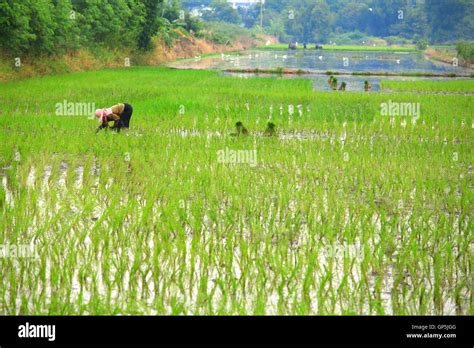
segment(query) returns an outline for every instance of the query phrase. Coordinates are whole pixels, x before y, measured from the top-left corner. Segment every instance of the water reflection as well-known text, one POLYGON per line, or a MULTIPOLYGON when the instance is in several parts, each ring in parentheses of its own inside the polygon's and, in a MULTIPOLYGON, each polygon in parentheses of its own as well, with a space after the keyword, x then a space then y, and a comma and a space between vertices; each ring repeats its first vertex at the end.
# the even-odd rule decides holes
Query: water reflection
MULTIPOLYGON (((461 67, 434 61, 427 59, 421 52, 364 52, 342 51, 307 50, 294 51, 290 50, 250 50, 235 54, 224 54, 217 56, 175 62, 169 65, 176 68, 195 69, 231 70, 236 69, 274 69, 278 68, 309 71, 313 74, 296 76, 285 75, 284 78, 304 77, 312 80, 315 90, 330 90, 327 81, 327 76, 322 74, 331 71, 340 73, 365 72, 415 73, 413 72, 444 74, 452 73, 461 74, 469 74, 471 70, 461 67)), ((339 82, 347 82, 347 91, 363 90, 364 81, 368 80, 372 86, 373 91, 380 91, 380 81, 388 78, 384 76, 367 76, 337 75, 339 82)), ((247 74, 226 72, 227 75, 235 75, 243 77, 255 76, 255 74, 247 74)), ((391 79, 414 80, 419 78, 411 77, 387 77, 391 79)), ((259 74, 259 76, 270 76, 272 75, 259 74)))

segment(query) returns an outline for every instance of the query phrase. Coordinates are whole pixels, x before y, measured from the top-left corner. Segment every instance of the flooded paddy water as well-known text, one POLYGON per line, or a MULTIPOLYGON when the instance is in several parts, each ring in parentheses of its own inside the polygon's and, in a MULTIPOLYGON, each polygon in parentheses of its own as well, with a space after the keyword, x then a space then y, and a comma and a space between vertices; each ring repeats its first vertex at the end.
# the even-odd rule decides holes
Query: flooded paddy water
MULTIPOLYGON (((198 284, 206 284, 207 289, 214 289, 209 297, 210 306, 229 312, 236 310, 227 300, 224 288, 220 284, 223 278, 232 279, 250 290, 235 293, 246 312, 253 313, 255 304, 252 299, 259 295, 251 279, 258 276, 258 269, 248 266, 261 261, 270 266, 273 253, 277 253, 284 240, 288 239, 286 254, 291 255, 285 266, 294 269, 300 279, 293 283, 293 288, 278 288, 266 283, 265 314, 280 314, 303 300, 305 295, 311 298, 310 313, 347 314, 357 310, 359 314, 369 314, 374 312, 394 314, 393 294, 403 291, 415 291, 421 284, 429 289, 435 281, 434 270, 428 270, 424 280, 412 279, 413 275, 406 270, 402 275, 396 263, 399 255, 406 252, 402 249, 404 234, 413 234, 413 224, 418 225, 422 221, 414 209, 416 190, 409 194, 414 203, 408 202, 402 212, 388 216, 375 211, 362 216, 351 202, 334 212, 330 196, 337 188, 330 176, 314 177, 323 194, 314 200, 310 211, 303 213, 299 210, 298 192, 311 191, 308 179, 299 173, 291 180, 295 186, 295 195, 284 205, 276 198, 269 197, 265 209, 252 216, 261 226, 260 236, 254 232, 255 225, 244 219, 233 235, 222 234, 221 227, 232 206, 223 199, 217 206, 205 208, 202 212, 202 222, 198 230, 184 218, 183 233, 172 237, 168 252, 181 259, 179 266, 184 272, 184 281, 180 284, 171 278, 171 284, 164 293, 192 313, 207 313, 200 303, 198 284), (365 267, 369 253, 380 252, 381 236, 387 225, 394 225, 393 243, 386 252, 384 271, 365 267), (233 256, 230 261, 223 258, 208 266, 205 256, 208 251, 195 255, 192 246, 198 242, 204 249, 210 239, 219 253, 232 243, 233 256), (326 280, 320 289, 307 290, 303 279, 313 266, 303 264, 297 260, 308 252, 316 257, 313 279, 326 280), (314 233, 316 228, 326 231, 322 226, 332 224, 351 232, 355 237, 351 238, 347 236, 331 240, 314 233), (266 245, 265 249, 251 255, 252 261, 237 245, 237 241, 266 245), (361 282, 365 284, 367 299, 357 304, 352 303, 350 293, 358 293, 361 282), (337 289, 343 293, 332 303, 329 295, 337 289), (366 240, 367 231, 371 232, 371 238, 366 240), (200 270, 192 276, 193 269, 200 270)), ((140 262, 142 255, 152 255, 161 239, 148 232, 144 238, 134 236, 130 244, 112 237, 109 242, 117 247, 112 250, 105 249, 105 235, 100 236, 95 232, 100 224, 102 231, 112 228, 120 235, 126 236, 151 208, 153 213, 148 222, 159 227, 163 222, 162 212, 167 203, 160 198, 151 203, 140 194, 130 194, 124 185, 119 191, 123 192, 114 209, 127 211, 123 224, 117 225, 106 217, 108 202, 117 198, 108 188, 125 183, 115 183, 112 177, 108 178, 104 190, 100 190, 100 171, 107 172, 111 169, 99 164, 99 158, 95 157, 86 164, 71 165, 56 155, 52 160, 56 165, 46 164, 43 168, 32 165, 27 169, 26 192, 37 199, 26 204, 40 217, 29 228, 29 235, 41 235, 44 221, 59 216, 81 216, 80 222, 61 238, 64 245, 75 245, 76 249, 67 249, 63 255, 73 255, 78 264, 89 264, 91 275, 81 275, 82 268, 76 269, 72 275, 68 301, 74 304, 74 311, 82 311, 76 303, 93 301, 98 296, 108 298, 111 305, 125 308, 128 295, 122 291, 132 286, 140 303, 135 310, 145 314, 175 314, 177 309, 167 301, 161 309, 156 304, 162 295, 156 273, 147 262, 140 262), (91 264, 91 254, 100 261, 105 252, 111 261, 110 266, 101 262, 91 264), (135 270, 129 268, 138 259, 140 277, 132 284, 135 270), (134 210, 127 209, 133 200, 134 210), (50 197, 55 197, 54 204, 50 205, 50 197), (84 183, 84 174, 91 176, 84 183), (118 282, 116 273, 123 273, 118 282)), ((376 140, 376 135, 341 134, 325 132, 311 134, 283 132, 278 139, 296 150, 301 141, 310 142, 316 147, 351 147, 376 140)), ((301 161, 297 163, 260 163, 256 170, 256 175, 264 180, 267 170, 313 173, 318 171, 318 165, 301 161)), ((440 308, 431 303, 425 309, 426 313, 440 313, 451 315, 467 312, 468 292, 463 290, 460 294, 462 303, 447 294, 440 308)), ((199 130, 174 129, 160 134, 177 144, 190 137, 200 141, 211 138, 221 139, 224 134, 199 130)), ((52 266, 50 261, 44 263, 45 277, 42 285, 45 291, 45 312, 55 292, 52 266)), ((16 198, 8 177, 4 174, 2 181, 7 206, 13 208, 16 198)), ((18 314, 35 308, 25 305, 18 296, 10 310, 18 314)), ((439 212, 425 221, 434 227, 442 216, 450 217, 450 213, 439 212)), ((175 261, 164 252, 156 261, 167 267, 175 261)), ((211 172, 216 164, 200 162, 202 172, 211 172)), ((44 248, 53 248, 43 236, 36 241, 44 248)), ((430 136, 426 141, 435 146, 444 140, 430 136)), ((460 221, 459 216, 452 223, 466 230, 466 221, 460 221)), ((194 213, 185 205, 184 209, 191 217, 194 213)), ((180 165, 174 162, 170 169, 174 170, 180 165)), ((255 141, 259 141, 261 134, 254 134, 255 141)), ((54 233, 48 233, 47 238, 55 238, 54 233)), ((143 135, 130 132, 131 137, 143 135)), ((387 134, 381 141, 389 141, 387 134)), ((277 279, 281 271, 275 271, 277 279)))
POLYGON ((434 77, 402 76, 388 76, 352 75, 353 72, 364 73, 389 73, 394 74, 401 73, 440 74, 454 74, 463 76, 455 79, 467 79, 472 70, 465 68, 431 60, 419 52, 375 52, 316 50, 307 50, 253 50, 243 51, 236 54, 223 54, 214 56, 177 61, 169 64, 170 67, 182 69, 206 69, 223 71, 224 75, 235 76, 246 78, 259 76, 264 77, 275 77, 275 74, 262 73, 246 73, 245 70, 260 69, 289 69, 294 71, 299 69, 305 72, 304 74, 281 74, 280 78, 303 78, 311 80, 315 90, 330 90, 327 71, 337 73, 338 82, 346 82, 348 91, 364 91, 364 80, 369 81, 373 91, 380 91, 380 80, 414 81, 419 80, 452 80, 453 78, 438 76, 434 77), (233 72, 233 70, 242 70, 243 72, 233 72))

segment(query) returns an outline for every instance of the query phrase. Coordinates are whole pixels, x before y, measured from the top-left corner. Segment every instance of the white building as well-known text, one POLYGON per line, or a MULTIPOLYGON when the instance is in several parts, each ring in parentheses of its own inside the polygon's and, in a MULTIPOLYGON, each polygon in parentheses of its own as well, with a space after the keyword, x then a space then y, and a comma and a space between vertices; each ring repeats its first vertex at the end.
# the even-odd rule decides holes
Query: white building
POLYGON ((239 7, 245 8, 249 8, 256 5, 260 5, 261 1, 264 5, 265 1, 266 0, 227 0, 228 3, 235 9, 236 9, 239 7))

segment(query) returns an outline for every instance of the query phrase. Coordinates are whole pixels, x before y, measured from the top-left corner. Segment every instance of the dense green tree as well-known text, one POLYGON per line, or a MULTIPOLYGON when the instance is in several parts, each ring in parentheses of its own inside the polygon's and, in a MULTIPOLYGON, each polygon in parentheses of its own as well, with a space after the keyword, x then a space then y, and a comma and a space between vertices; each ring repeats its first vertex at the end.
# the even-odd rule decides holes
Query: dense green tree
POLYGON ((253 7, 246 9, 248 8, 238 8, 237 11, 242 20, 242 22, 246 28, 251 28, 260 25, 260 7, 258 6, 253 6, 253 7))
POLYGON ((459 42, 456 47, 460 58, 470 63, 474 63, 474 43, 463 42, 459 42))
POLYGON ((55 50, 55 30, 58 25, 54 17, 54 6, 51 0, 27 0, 20 2, 12 0, 7 1, 3 0, 0 4, 0 31, 2 45, 10 51, 17 54, 25 52, 29 50, 36 53, 44 52, 51 53, 55 50))
POLYGON ((124 43, 127 43, 133 47, 138 47, 138 38, 141 32, 143 26, 145 22, 146 11, 144 2, 141 0, 126 0, 129 11, 127 11, 128 16, 126 20, 123 21, 122 34, 122 39, 124 43))
MULTIPOLYGON (((333 38, 354 42, 369 37, 384 37, 391 42, 408 40, 422 44, 428 39, 430 43, 469 41, 474 37, 474 0, 266 0, 261 18, 260 4, 246 9, 233 9, 226 0, 46 0, 0 0, 0 47, 6 52, 17 55, 27 53, 38 54, 49 54, 62 53, 82 47, 99 46, 114 47, 126 45, 131 48, 152 49, 155 35, 160 35, 170 44, 180 36, 175 29, 179 27, 198 33, 203 27, 201 19, 190 17, 189 8, 183 8, 182 4, 192 7, 210 6, 213 10, 204 13, 204 19, 222 27, 224 22, 239 24, 249 28, 259 26, 262 19, 264 30, 284 41, 326 42, 333 38)), ((214 37, 219 37, 218 30, 213 26, 214 37)))
POLYGON ((326 41, 331 30, 330 25, 330 14, 328 6, 324 0, 315 0, 315 4, 311 10, 309 21, 310 20, 311 33, 311 37, 305 37, 305 41, 310 41, 313 39, 317 41, 317 42, 326 41))
POLYGON ((195 33, 199 33, 202 30, 203 26, 202 21, 196 18, 191 16, 188 10, 185 10, 185 22, 183 26, 187 31, 191 31, 195 33))
POLYGON ((399 19, 395 24, 391 26, 389 31, 394 35, 396 35, 408 38, 412 38, 416 35, 423 37, 425 37, 429 34, 429 30, 426 12, 423 4, 419 3, 412 5, 408 4, 401 8, 402 13, 399 13, 399 19))
POLYGON ((55 48, 54 45, 54 32, 58 25, 53 16, 53 11, 54 7, 51 0, 37 0, 35 1, 28 1, 30 13, 29 24, 31 29, 35 36, 31 43, 31 50, 35 52, 42 52, 53 53, 55 48))
POLYGON ((108 1, 85 0, 73 1, 74 6, 79 14, 77 19, 82 31, 84 45, 89 45, 97 43, 104 43, 117 46, 122 39, 122 28, 130 16, 129 9, 124 0, 108 1))
POLYGON ((225 0, 213 0, 209 6, 214 10, 212 12, 208 12, 203 15, 203 19, 210 21, 220 21, 228 23, 241 24, 241 19, 236 9, 235 9, 225 0))
MULTIPOLYGON (((327 39, 331 34, 341 34, 353 32, 360 32, 365 35, 379 37, 399 37, 411 39, 416 35, 429 38, 431 42, 453 42, 463 39, 471 40, 474 36, 474 0, 328 0, 316 1, 294 0, 265 0, 263 22, 266 31, 285 41, 292 40, 306 40, 315 37, 319 40, 327 39), (306 21, 295 22, 287 15, 290 10, 295 11, 295 16, 306 21), (312 13, 317 3, 319 9, 312 13)), ((247 27, 260 25, 258 4, 253 9, 237 11, 243 21, 247 27), (256 13, 257 19, 249 18, 249 13, 256 13)), ((206 0, 182 0, 189 6, 197 7, 203 5, 207 5, 216 8, 216 2, 210 2, 206 0)), ((215 20, 216 14, 210 14, 204 19, 215 20)))
MULTIPOLYGON (((177 0, 169 0, 166 2, 162 2, 159 7, 160 16, 164 18, 168 19, 168 21, 172 22, 180 20, 180 16, 181 6, 180 2, 177 0)), ((184 23, 184 18, 183 21, 184 23)))
POLYGON ((0 0, 0 45, 9 52, 14 54, 18 54, 29 49, 31 44, 36 38, 30 25, 31 11, 30 11, 28 2, 21 2, 13 0, 0 0))
POLYGON ((138 47, 143 50, 149 50, 153 47, 152 38, 158 31, 159 27, 159 22, 158 18, 159 12, 159 8, 163 0, 143 0, 144 5, 145 9, 145 17, 144 21, 142 25, 142 29, 138 37, 138 47))
POLYGON ((362 31, 366 30, 366 24, 369 14, 369 7, 366 3, 360 2, 351 2, 346 4, 346 6, 341 6, 340 13, 339 11, 335 17, 334 24, 337 27, 342 28, 342 31, 362 31))
POLYGON ((73 50, 80 47, 81 33, 78 25, 75 11, 70 0, 53 0, 53 6, 52 13, 55 23, 53 30, 54 30, 54 42, 55 52, 61 53, 71 49, 73 50))
POLYGON ((287 34, 295 41, 304 41, 309 42, 314 41, 321 42, 326 40, 330 32, 330 14, 328 6, 324 0, 292 0, 287 7, 286 30, 287 34))
POLYGON ((470 0, 456 0, 444 1, 426 0, 425 5, 430 31, 430 38, 434 41, 453 42, 463 38, 471 40, 474 38, 474 1, 470 0))

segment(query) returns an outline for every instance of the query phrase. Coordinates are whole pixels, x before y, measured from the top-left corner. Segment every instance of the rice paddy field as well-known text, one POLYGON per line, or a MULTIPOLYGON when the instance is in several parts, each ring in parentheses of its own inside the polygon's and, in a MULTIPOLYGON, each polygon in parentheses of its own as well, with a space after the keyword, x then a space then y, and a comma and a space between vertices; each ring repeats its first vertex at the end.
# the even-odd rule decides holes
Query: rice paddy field
POLYGON ((0 84, 0 163, 2 184, 0 188, 0 245, 32 245, 34 256, 0 258, 0 315, 204 314, 363 315, 473 315, 473 242, 473 81, 425 82, 396 82, 389 92, 314 92, 310 80, 294 79, 225 77, 216 72, 141 67, 53 76, 0 84), (98 121, 76 107, 61 114, 58 104, 95 103, 95 108, 108 106, 126 101, 135 107, 130 131, 95 133, 98 121), (380 106, 392 102, 419 105, 420 115, 382 115, 380 106), (230 136, 238 120, 249 130, 249 136, 230 136), (263 135, 268 121, 276 124, 277 136, 263 135))
POLYGON ((407 81, 384 80, 381 84, 382 90, 389 91, 423 93, 421 92, 446 94, 451 93, 455 93, 474 94, 472 79, 466 80, 454 80, 450 81, 442 80, 429 80, 407 81))

